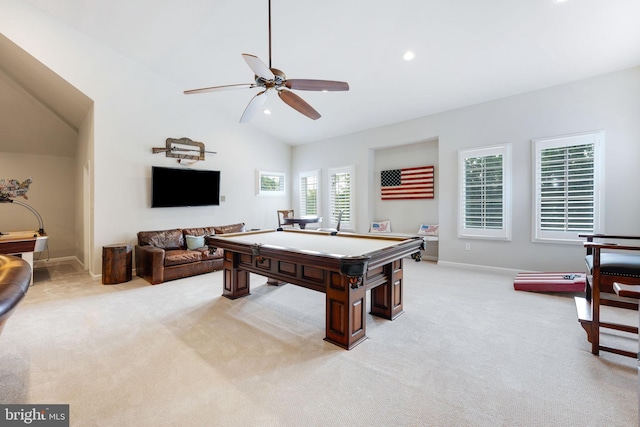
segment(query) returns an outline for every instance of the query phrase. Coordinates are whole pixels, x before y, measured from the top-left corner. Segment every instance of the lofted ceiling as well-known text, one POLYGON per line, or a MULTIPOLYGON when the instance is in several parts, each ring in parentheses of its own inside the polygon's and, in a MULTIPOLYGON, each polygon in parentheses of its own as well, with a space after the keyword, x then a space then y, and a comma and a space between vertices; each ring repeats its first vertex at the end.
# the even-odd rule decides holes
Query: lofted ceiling
POLYGON ((77 146, 78 130, 92 104, 91 100, 67 82, 5 37, 0 33, 0 130, 0 152, 45 155, 67 157, 75 157, 77 146))
MULTIPOLYGON (((285 72, 288 77, 348 81, 350 92, 296 92, 323 116, 316 122, 286 106, 277 96, 270 96, 265 105, 273 114, 259 114, 247 124, 294 146, 433 114, 640 65, 640 0, 453 0, 398 0, 393 2, 378 0, 272 0, 272 66, 285 72), (401 59, 406 49, 416 52, 413 62, 401 59)), ((185 0, 181 1, 129 0, 92 1, 84 0, 24 0, 90 37, 165 77, 179 91, 202 87, 253 82, 253 74, 240 54, 252 53, 268 64, 268 0, 185 0)), ((205 97, 212 107, 221 105, 239 118, 247 104, 260 89, 247 89, 185 96, 205 97)))

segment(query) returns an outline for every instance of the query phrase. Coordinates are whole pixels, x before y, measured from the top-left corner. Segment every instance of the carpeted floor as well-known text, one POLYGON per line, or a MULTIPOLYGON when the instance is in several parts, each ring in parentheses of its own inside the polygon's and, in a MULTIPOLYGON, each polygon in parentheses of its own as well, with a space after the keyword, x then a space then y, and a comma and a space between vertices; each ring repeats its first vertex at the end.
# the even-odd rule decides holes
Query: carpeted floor
MULTIPOLYGON (((261 276, 252 276, 252 295, 232 301, 222 297, 222 271, 152 286, 138 277, 125 284, 103 286, 72 263, 55 263, 35 270, 35 283, 0 335, 0 403, 70 404, 72 426, 594 426, 638 426, 638 381, 635 360, 611 354, 591 355, 585 333, 577 320, 572 296, 513 291, 513 275, 441 266, 426 262, 405 261, 405 313, 393 321, 367 316, 367 340, 349 352, 324 341, 324 294, 291 285, 267 286, 261 276)), ((636 349, 638 340, 612 336, 636 349)), ((637 313, 623 313, 634 323, 637 313)))

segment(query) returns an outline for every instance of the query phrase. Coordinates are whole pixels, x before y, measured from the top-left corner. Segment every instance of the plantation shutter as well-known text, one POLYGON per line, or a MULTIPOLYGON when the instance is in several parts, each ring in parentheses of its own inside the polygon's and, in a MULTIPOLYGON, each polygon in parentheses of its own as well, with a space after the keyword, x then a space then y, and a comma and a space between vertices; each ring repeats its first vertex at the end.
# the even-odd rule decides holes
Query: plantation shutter
POLYGON ((595 191, 594 172, 594 143, 580 145, 542 149, 540 155, 540 198, 539 202, 541 230, 572 232, 593 232, 594 228, 595 214, 594 195, 595 191))
POLYGON ((352 224, 353 216, 353 167, 331 169, 329 175, 329 197, 330 203, 329 208, 329 212, 331 216, 331 222, 337 221, 338 212, 342 211, 342 220, 341 224, 346 228, 353 228, 352 224))
POLYGON ((533 241, 582 242, 581 234, 602 233, 604 196, 601 186, 605 138, 604 131, 592 132, 533 140, 534 166, 534 200, 535 220, 533 230, 533 241))
POLYGON ((301 174, 300 185, 300 209, 301 215, 319 215, 318 196, 319 178, 317 173, 314 172, 310 173, 305 173, 301 174))
POLYGON ((286 194, 285 173, 281 172, 272 172, 260 170, 256 170, 258 190, 257 194, 261 196, 283 196, 286 194))
POLYGON ((498 155, 490 156, 469 158, 465 159, 465 201, 464 222, 466 228, 493 229, 501 229, 503 225, 503 155, 498 155))
POLYGON ((510 182, 510 144, 463 150, 459 151, 459 195, 460 199, 459 220, 459 237, 466 237, 510 240, 511 235, 510 182))
POLYGON ((260 187, 261 191, 266 192, 284 192, 285 190, 284 184, 285 184, 284 180, 284 176, 277 175, 273 174, 272 175, 262 174, 260 181, 260 187))

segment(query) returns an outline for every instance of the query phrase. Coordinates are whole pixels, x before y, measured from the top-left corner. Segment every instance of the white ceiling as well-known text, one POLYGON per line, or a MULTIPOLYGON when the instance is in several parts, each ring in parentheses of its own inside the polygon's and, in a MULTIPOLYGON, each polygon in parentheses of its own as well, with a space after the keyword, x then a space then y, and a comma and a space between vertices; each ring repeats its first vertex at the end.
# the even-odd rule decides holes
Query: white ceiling
MULTIPOLYGON (((272 0, 272 66, 286 72, 288 77, 348 81, 350 92, 296 92, 323 115, 319 120, 313 121, 293 110, 274 95, 265 104, 274 112, 269 116, 259 114, 248 124, 290 144, 302 144, 428 115, 640 65, 640 0, 572 0, 562 3, 551 0, 295 0, 272 0), (401 57, 406 49, 415 51, 416 59, 407 63, 401 57)), ((252 53, 268 63, 267 0, 191 0, 171 1, 143 0, 24 0, 168 79, 180 90, 219 85, 253 82, 253 74, 241 57, 241 53, 252 53)), ((221 104, 239 117, 250 100, 260 89, 245 89, 187 96, 207 97, 212 106, 221 104)))

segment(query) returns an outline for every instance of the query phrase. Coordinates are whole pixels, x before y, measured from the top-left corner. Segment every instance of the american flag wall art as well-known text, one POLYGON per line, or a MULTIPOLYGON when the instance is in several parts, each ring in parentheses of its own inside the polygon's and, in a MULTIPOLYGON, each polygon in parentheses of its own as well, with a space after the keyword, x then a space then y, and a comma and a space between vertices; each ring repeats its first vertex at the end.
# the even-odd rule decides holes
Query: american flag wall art
POLYGON ((381 200, 428 199, 434 198, 434 166, 422 166, 420 167, 415 167, 398 169, 381 171, 381 200))

